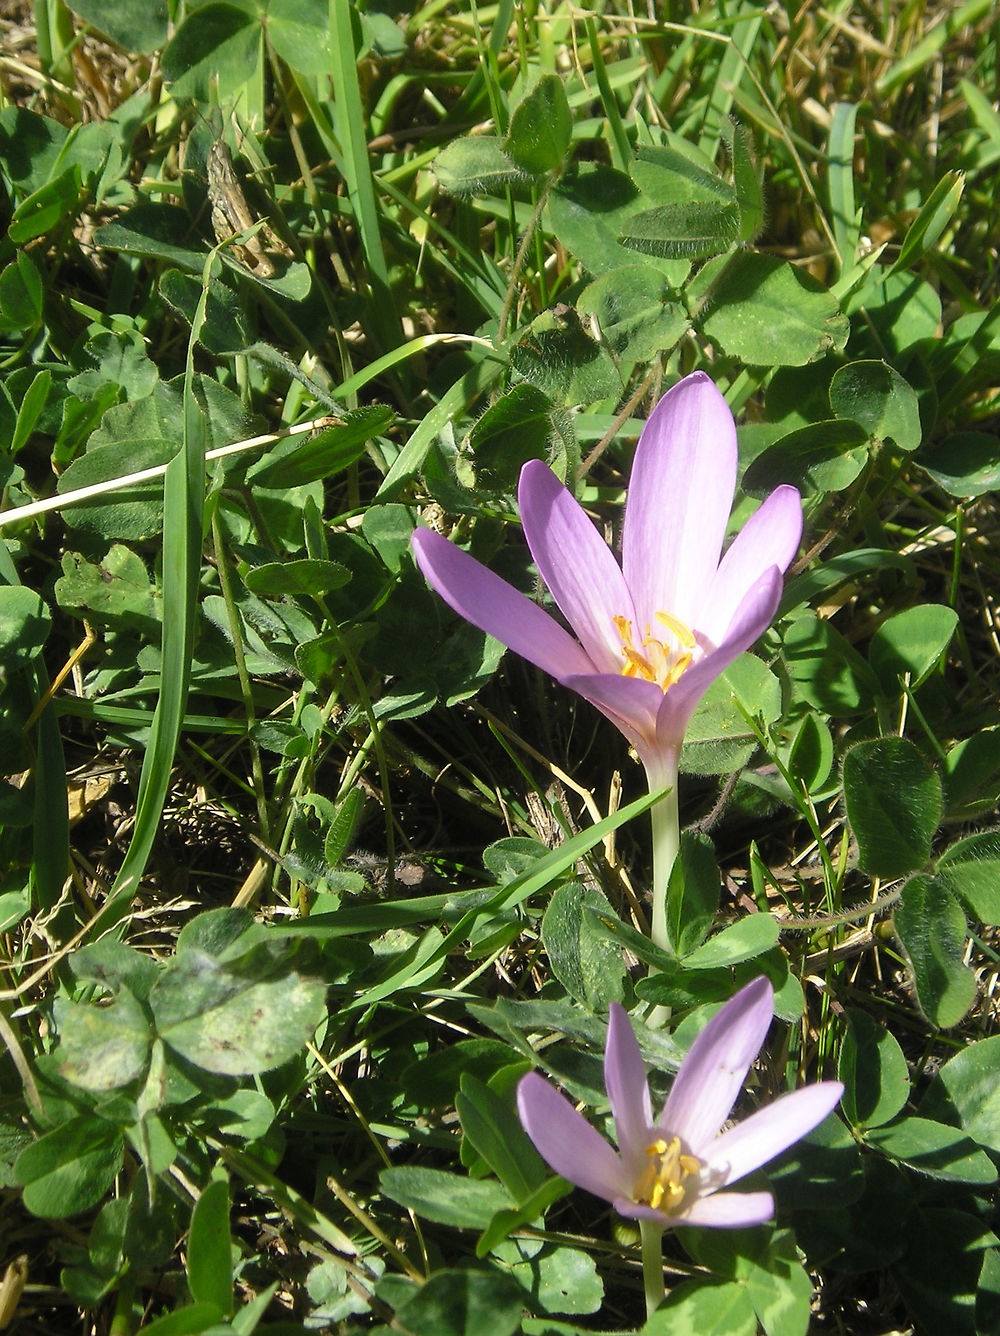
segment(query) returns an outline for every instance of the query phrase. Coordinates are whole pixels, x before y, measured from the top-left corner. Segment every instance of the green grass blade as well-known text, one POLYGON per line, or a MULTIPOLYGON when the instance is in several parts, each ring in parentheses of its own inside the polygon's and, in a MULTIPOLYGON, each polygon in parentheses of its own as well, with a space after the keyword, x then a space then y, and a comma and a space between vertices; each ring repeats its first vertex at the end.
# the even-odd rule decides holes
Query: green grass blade
POLYGON ((202 546, 206 437, 205 422, 194 390, 194 352, 205 317, 210 269, 215 260, 214 252, 206 262, 201 293, 188 344, 184 389, 184 426, 182 450, 169 462, 164 478, 163 613, 161 685, 139 781, 133 837, 109 898, 123 901, 134 895, 148 860, 168 790, 171 771, 182 726, 189 685, 202 546))
POLYGON ((493 354, 486 356, 455 382, 419 424, 394 462, 378 490, 375 501, 385 501, 418 473, 436 435, 449 421, 458 420, 489 386, 502 375, 508 364, 506 358, 493 354))
POLYGON ((835 105, 827 146, 829 199, 834 237, 841 275, 853 265, 859 239, 859 222, 856 211, 854 187, 854 135, 858 108, 856 103, 840 102, 835 105))
POLYGON ((357 70, 349 0, 330 0, 330 46, 336 101, 339 136, 344 157, 345 178, 369 272, 372 289, 372 324, 384 346, 389 349, 401 338, 401 330, 389 281, 387 265, 383 249, 378 211, 367 146, 357 70))

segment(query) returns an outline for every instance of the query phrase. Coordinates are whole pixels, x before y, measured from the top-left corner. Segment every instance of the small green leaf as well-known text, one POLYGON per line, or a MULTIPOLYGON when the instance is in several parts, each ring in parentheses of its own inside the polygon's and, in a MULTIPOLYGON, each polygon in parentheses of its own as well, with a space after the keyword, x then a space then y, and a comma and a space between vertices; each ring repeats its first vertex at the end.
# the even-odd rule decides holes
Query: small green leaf
POLYGON ((689 305, 710 297, 700 324, 706 336, 719 345, 727 356, 752 365, 803 365, 845 345, 850 324, 827 289, 785 261, 753 252, 741 252, 706 264, 688 287, 689 305))
POLYGON ((320 559, 303 558, 291 561, 267 563, 248 570, 244 577, 245 586, 253 593, 266 596, 299 597, 306 596, 321 597, 332 590, 340 588, 350 580, 350 572, 339 563, 320 559))
POLYGON ((591 1010, 604 1010, 611 1001, 621 1001, 623 996, 624 962, 620 951, 593 923, 592 914, 616 917, 605 895, 595 887, 586 887, 577 882, 571 882, 558 888, 552 896, 542 922, 542 939, 553 974, 573 997, 591 1010))
POLYGON ((525 173, 505 151, 502 142, 497 136, 483 135, 454 139, 434 158, 433 169, 440 188, 455 196, 499 194, 507 187, 525 179, 525 173))
MULTIPOLYGON (((994 726, 981 729, 951 746, 945 756, 943 774, 948 818, 952 820, 973 820, 994 813, 1000 799, 1000 727, 994 726)), ((979 915, 981 921, 992 923, 993 917, 979 915)))
POLYGON ((735 200, 728 201, 708 199, 667 204, 632 215, 623 226, 619 240, 629 250, 656 257, 672 259, 699 259, 725 254, 740 238, 740 212, 735 200))
POLYGON ((780 484, 791 484, 807 495, 818 495, 846 489, 862 471, 869 456, 868 435, 862 426, 850 420, 831 419, 806 425, 788 433, 762 451, 747 467, 742 483, 744 490, 753 495, 766 495, 780 484))
POLYGON ((168 12, 166 0, 144 0, 143 4, 137 5, 131 0, 69 0, 69 8, 87 23, 126 52, 140 54, 152 54, 165 44, 168 33, 168 12))
POLYGON ((341 862, 351 844, 364 801, 362 789, 359 785, 350 790, 345 796, 329 825, 324 842, 324 856, 329 867, 335 867, 341 862))
POLYGON ((620 395, 622 387, 621 377, 607 350, 584 331, 574 309, 560 317, 551 311, 543 312, 523 333, 511 353, 512 364, 519 375, 536 386, 557 405, 589 404, 603 398, 620 395))
POLYGON ((911 741, 897 737, 887 737, 859 743, 848 751, 843 764, 843 787, 848 817, 859 846, 859 862, 866 871, 883 878, 899 877, 926 865, 930 858, 931 844, 942 813, 942 780, 911 741))
MULTIPOLYGON (((203 317, 198 336, 199 342, 211 352, 221 355, 244 351, 252 341, 236 295, 228 286, 217 279, 210 278, 203 317)), ((158 285, 162 298, 191 325, 194 321, 202 295, 202 282, 194 276, 175 268, 168 268, 160 277, 158 285)))
POLYGON ((80 166, 76 165, 66 170, 24 199, 14 211, 7 229, 7 239, 16 245, 23 246, 76 217, 82 201, 80 166))
POLYGON ((947 606, 930 603, 922 603, 889 617, 873 635, 869 650, 869 661, 888 696, 894 700, 899 694, 901 681, 907 679, 912 690, 917 688, 933 670, 947 649, 958 624, 958 614, 947 606))
POLYGON ((602 275, 587 287, 577 299, 577 309, 582 315, 596 320, 603 338, 616 356, 624 360, 645 362, 674 348, 690 326, 690 319, 684 308, 670 298, 671 289, 665 276, 652 265, 634 264, 620 267, 602 275))
POLYGON ((716 1282, 698 1278, 684 1281, 673 1287, 665 1300, 640 1330, 639 1336, 757 1336, 758 1327, 757 1318, 750 1295, 745 1285, 738 1282, 716 1282))
POLYGON ((159 1035, 169 1046, 203 1070, 229 1075, 254 1074, 274 1069, 302 1051, 324 1014, 325 985, 320 979, 291 969, 286 950, 272 952, 267 941, 229 965, 193 947, 178 953, 151 991, 150 1001, 159 1035))
POLYGON ((878 684, 864 659, 828 620, 822 619, 810 610, 797 617, 789 625, 784 634, 782 659, 797 695, 815 709, 835 717, 854 714, 870 703, 878 684))
POLYGON ((913 266, 925 254, 933 248, 956 212, 964 189, 965 177, 961 171, 948 171, 935 186, 907 230, 897 258, 890 271, 893 275, 899 274, 913 266))
POLYGON ((329 45, 332 40, 327 7, 315 4, 314 0, 269 0, 266 11, 268 35, 277 53, 293 70, 306 75, 332 75, 329 45))
POLYGON ((414 1295, 396 1308, 395 1328, 415 1336, 481 1336, 488 1332, 492 1336, 512 1336, 519 1330, 524 1302, 523 1290, 512 1277, 502 1272, 458 1269, 434 1272, 414 1295))
POLYGON ((927 1118, 910 1116, 891 1125, 869 1130, 865 1140, 890 1157, 904 1162, 918 1172, 943 1181, 983 1186, 995 1183, 998 1172, 992 1161, 965 1133, 927 1118))
POLYGON ((216 1179, 205 1187, 193 1208, 187 1246, 187 1278, 192 1297, 197 1302, 214 1305, 223 1315, 233 1311, 233 1283, 230 1235, 230 1206, 228 1184, 224 1179, 216 1179))
POLYGON ((899 1112, 909 1096, 909 1073, 904 1055, 893 1035, 864 1012, 852 1008, 847 1014, 848 1026, 843 1039, 838 1067, 838 1076, 845 1088, 842 1105, 845 1114, 855 1126, 872 1128, 887 1122, 899 1112))
POLYGON ((510 1239, 493 1249, 493 1256, 502 1265, 509 1268, 511 1273, 532 1297, 532 1306, 537 1306, 547 1313, 576 1315, 599 1312, 604 1295, 604 1289, 593 1258, 581 1248, 545 1245, 528 1238, 510 1239))
MULTIPOLYGON (((950 846, 938 861, 935 871, 938 878, 944 881, 976 920, 991 927, 1000 924, 1000 830, 967 837, 950 846)), ((991 746, 996 747, 996 740, 991 738, 991 746)))
POLYGON ((576 449, 570 422, 564 410, 558 409, 549 397, 534 385, 523 382, 493 401, 476 421, 467 437, 476 483, 515 494, 521 467, 529 459, 551 460, 560 452, 565 458, 567 442, 576 462, 576 449))
POLYGON ((755 959, 777 944, 779 934, 777 922, 769 913, 749 914, 725 928, 684 958, 684 964, 687 969, 706 970, 755 959))
POLYGON ((666 902, 667 938, 673 950, 682 958, 702 945, 711 929, 719 906, 721 879, 711 840, 706 836, 686 831, 682 835, 678 853, 670 872, 666 902))
POLYGON ((919 1108, 922 1116, 960 1127, 978 1143, 995 1154, 1000 1154, 1000 1082, 996 1079, 1000 1066, 1000 1035, 973 1042, 947 1061, 933 1077, 919 1108))
POLYGON ((260 462, 248 469, 247 478, 257 486, 272 487, 299 486, 330 477, 345 470, 363 455, 367 441, 387 430, 395 417, 390 407, 378 405, 368 405, 345 413, 342 422, 324 428, 314 436, 290 438, 267 453, 260 462))
POLYGON ((748 714, 766 727, 777 719, 781 712, 781 686, 775 674, 759 659, 748 653, 742 655, 722 674, 711 683, 702 697, 686 731, 680 766, 683 773, 704 774, 729 774, 745 765, 759 745, 757 737, 747 721, 748 714))
POLYGON ((54 1012, 60 1040, 60 1073, 67 1081, 92 1091, 112 1090, 128 1084, 141 1076, 148 1062, 152 1037, 150 1019, 145 1009, 125 986, 120 986, 111 1005, 75 1004, 64 998, 56 998, 54 1012))
POLYGON ((949 434, 928 448, 920 449, 915 462, 945 491, 955 497, 972 498, 1000 489, 1000 437, 991 433, 969 430, 949 434))
POLYGON ((809 712, 803 716, 789 748, 787 764, 792 775, 803 784, 807 792, 813 793, 824 785, 832 770, 834 757, 834 746, 830 728, 817 713, 809 712))
POLYGON ((100 562, 93 564, 77 552, 64 552, 62 559, 63 574, 55 583, 55 595, 61 607, 85 610, 87 615, 98 623, 110 625, 133 625, 154 636, 159 634, 159 609, 147 569, 141 557, 124 545, 114 544, 100 562))
POLYGON ((24 251, 19 251, 15 260, 8 264, 0 273, 0 322, 10 328, 23 329, 34 328, 42 318, 44 292, 41 276, 30 254, 24 251))
POLYGON ((171 94, 176 99, 194 98, 208 103, 213 84, 216 97, 223 96, 246 83, 257 67, 261 45, 262 31, 257 16, 242 7, 227 3, 208 3, 187 14, 162 53, 163 77, 172 86, 171 94))
POLYGON ((39 594, 22 585, 0 585, 0 666, 9 670, 23 665, 38 653, 44 644, 51 628, 51 616, 45 602, 39 594))
POLYGON ((764 227, 764 198, 759 170, 752 152, 749 136, 745 129, 729 122, 730 134, 726 135, 732 158, 733 184, 740 216, 740 241, 745 243, 754 242, 764 227))
POLYGON ((401 1205, 434 1222, 461 1228, 486 1229, 497 1211, 511 1208, 513 1203, 509 1194, 498 1182, 491 1180, 472 1180, 464 1176, 426 1167, 399 1166, 386 1169, 380 1174, 380 1184, 384 1194, 401 1205))
POLYGON ((87 1115, 73 1118, 26 1147, 16 1159, 13 1170, 15 1181, 24 1187, 23 1199, 25 1207, 35 1215, 52 1219, 65 1218, 92 1207, 105 1195, 122 1165, 124 1148, 122 1138, 114 1125, 103 1119, 87 1115))
POLYGON ((516 1202, 522 1204, 540 1188, 548 1176, 546 1167, 521 1126, 512 1099, 505 1099, 488 1085, 469 1073, 462 1075, 460 1091, 456 1098, 456 1108, 464 1135, 493 1171, 516 1202))
POLYGON ((901 451, 912 452, 921 444, 922 434, 917 395, 908 383, 888 363, 878 360, 853 361, 835 371, 829 392, 831 406, 837 418, 851 420, 860 424, 874 441, 892 440, 901 451))
POLYGON ((562 83, 556 75, 546 73, 515 108, 503 149, 520 169, 529 174, 542 175, 557 170, 564 161, 572 136, 572 116, 562 83))
POLYGON ((967 1012, 976 995, 975 974, 963 963, 967 926, 962 909, 945 882, 940 878, 923 875, 911 878, 904 887, 901 901, 893 916, 894 926, 909 960, 918 1001, 923 1011, 936 1026, 947 1028, 956 1025, 967 1012))

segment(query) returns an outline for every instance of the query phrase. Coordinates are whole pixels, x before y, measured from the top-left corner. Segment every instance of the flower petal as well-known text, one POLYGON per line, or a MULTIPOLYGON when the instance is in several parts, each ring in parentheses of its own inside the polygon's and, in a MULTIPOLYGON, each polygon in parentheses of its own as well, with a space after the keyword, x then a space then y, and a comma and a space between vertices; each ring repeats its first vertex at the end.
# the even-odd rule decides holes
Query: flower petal
POLYGON ((722 1134, 701 1152, 707 1174, 722 1186, 737 1180, 766 1163, 809 1132, 830 1114, 843 1094, 843 1086, 838 1082, 833 1081, 814 1084, 785 1095, 761 1109, 722 1134), (723 1175, 716 1180, 713 1175, 723 1175))
POLYGON ((593 673, 593 665, 583 650, 557 622, 529 599, 444 537, 428 529, 419 528, 414 532, 411 542, 417 564, 433 589, 462 617, 500 641, 559 681, 572 674, 593 673))
POLYGON ((731 620, 755 583, 773 566, 784 573, 796 554, 802 533, 802 508, 800 494, 791 486, 781 486, 771 493, 744 526, 724 555, 705 601, 704 614, 697 619, 696 627, 712 644, 718 644, 724 637, 731 620))
POLYGON ((647 1162, 646 1149, 652 1139, 652 1110, 645 1069, 636 1038, 627 1014, 619 1004, 611 1002, 604 1063, 605 1084, 615 1123, 620 1155, 626 1172, 634 1180, 647 1162))
POLYGON ((688 1210, 671 1222, 678 1226, 689 1225, 701 1227, 737 1228, 757 1225, 770 1218, 774 1212, 774 1201, 770 1192, 719 1192, 695 1199, 688 1210))
POLYGON ((681 1065, 658 1123, 665 1135, 679 1136, 691 1154, 703 1160, 743 1086, 747 1072, 762 1044, 773 1016, 773 988, 764 976, 744 986, 709 1022, 696 1038, 681 1065))
POLYGON ((637 634, 644 634, 646 622, 654 626, 656 611, 668 612, 690 626, 697 620, 718 565, 735 489, 737 458, 735 423, 724 398, 706 374, 697 372, 681 380, 658 403, 644 426, 637 449, 628 489, 623 541, 623 570, 638 616, 637 634))
POLYGON ((689 721, 702 696, 709 686, 739 655, 755 643, 773 619, 782 593, 782 572, 772 566, 746 595, 726 629, 722 640, 702 658, 693 664, 665 694, 657 716, 656 732, 658 746, 665 749, 671 746, 679 748, 689 721))
POLYGON ((559 607, 599 672, 619 673, 623 665, 621 641, 613 620, 617 615, 635 621, 631 598, 614 555, 580 505, 543 462, 531 459, 521 469, 518 498, 524 532, 536 566, 559 607))
POLYGON ((663 693, 658 685, 639 678, 628 678, 615 674, 568 675, 561 681, 596 705, 625 735, 640 753, 655 746, 657 714, 663 700, 663 693))
POLYGON ((631 1183, 625 1181, 621 1162, 607 1141, 546 1081, 536 1073, 529 1073, 518 1083, 517 1106, 521 1122, 538 1151, 554 1171, 574 1184, 610 1202, 631 1190, 631 1183))

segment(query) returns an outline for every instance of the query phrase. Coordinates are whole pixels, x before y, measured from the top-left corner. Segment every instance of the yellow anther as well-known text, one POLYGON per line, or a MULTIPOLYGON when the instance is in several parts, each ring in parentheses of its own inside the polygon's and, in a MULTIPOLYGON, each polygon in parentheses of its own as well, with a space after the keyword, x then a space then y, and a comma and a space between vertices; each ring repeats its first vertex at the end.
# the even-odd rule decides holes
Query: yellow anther
POLYGON ((693 632, 681 621, 667 612, 659 611, 656 614, 657 619, 662 622, 680 643, 690 650, 694 649, 696 642, 693 632))
POLYGON ((668 613, 660 611, 655 615, 668 630, 676 645, 669 644, 651 635, 649 625, 638 649, 635 644, 631 620, 623 616, 615 616, 613 620, 620 639, 623 664, 621 671, 624 676, 656 683, 665 692, 676 683, 691 664, 696 643, 693 632, 683 623, 668 613))
POLYGON ((654 1209, 669 1213, 678 1210, 684 1202, 687 1192, 685 1180, 699 1171, 702 1165, 697 1158, 682 1151, 680 1139, 675 1136, 668 1141, 658 1137, 645 1148, 650 1161, 636 1181, 633 1192, 633 1200, 647 1204, 654 1209))

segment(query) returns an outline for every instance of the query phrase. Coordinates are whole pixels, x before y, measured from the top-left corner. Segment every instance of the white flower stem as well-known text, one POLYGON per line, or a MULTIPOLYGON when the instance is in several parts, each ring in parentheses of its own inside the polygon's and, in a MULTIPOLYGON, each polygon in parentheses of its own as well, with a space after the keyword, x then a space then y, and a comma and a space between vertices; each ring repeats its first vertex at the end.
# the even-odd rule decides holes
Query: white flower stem
POLYGON ((650 788, 669 786, 669 792, 651 808, 653 867, 653 891, 651 937, 653 944, 665 950, 669 949, 666 924, 667 889, 671 871, 679 849, 679 808, 677 788, 678 767, 676 756, 664 759, 656 774, 649 773, 650 788))
POLYGON ((663 1275, 662 1246, 663 1229, 653 1221, 640 1220, 644 1289, 647 1317, 651 1317, 664 1299, 665 1291, 663 1275))

